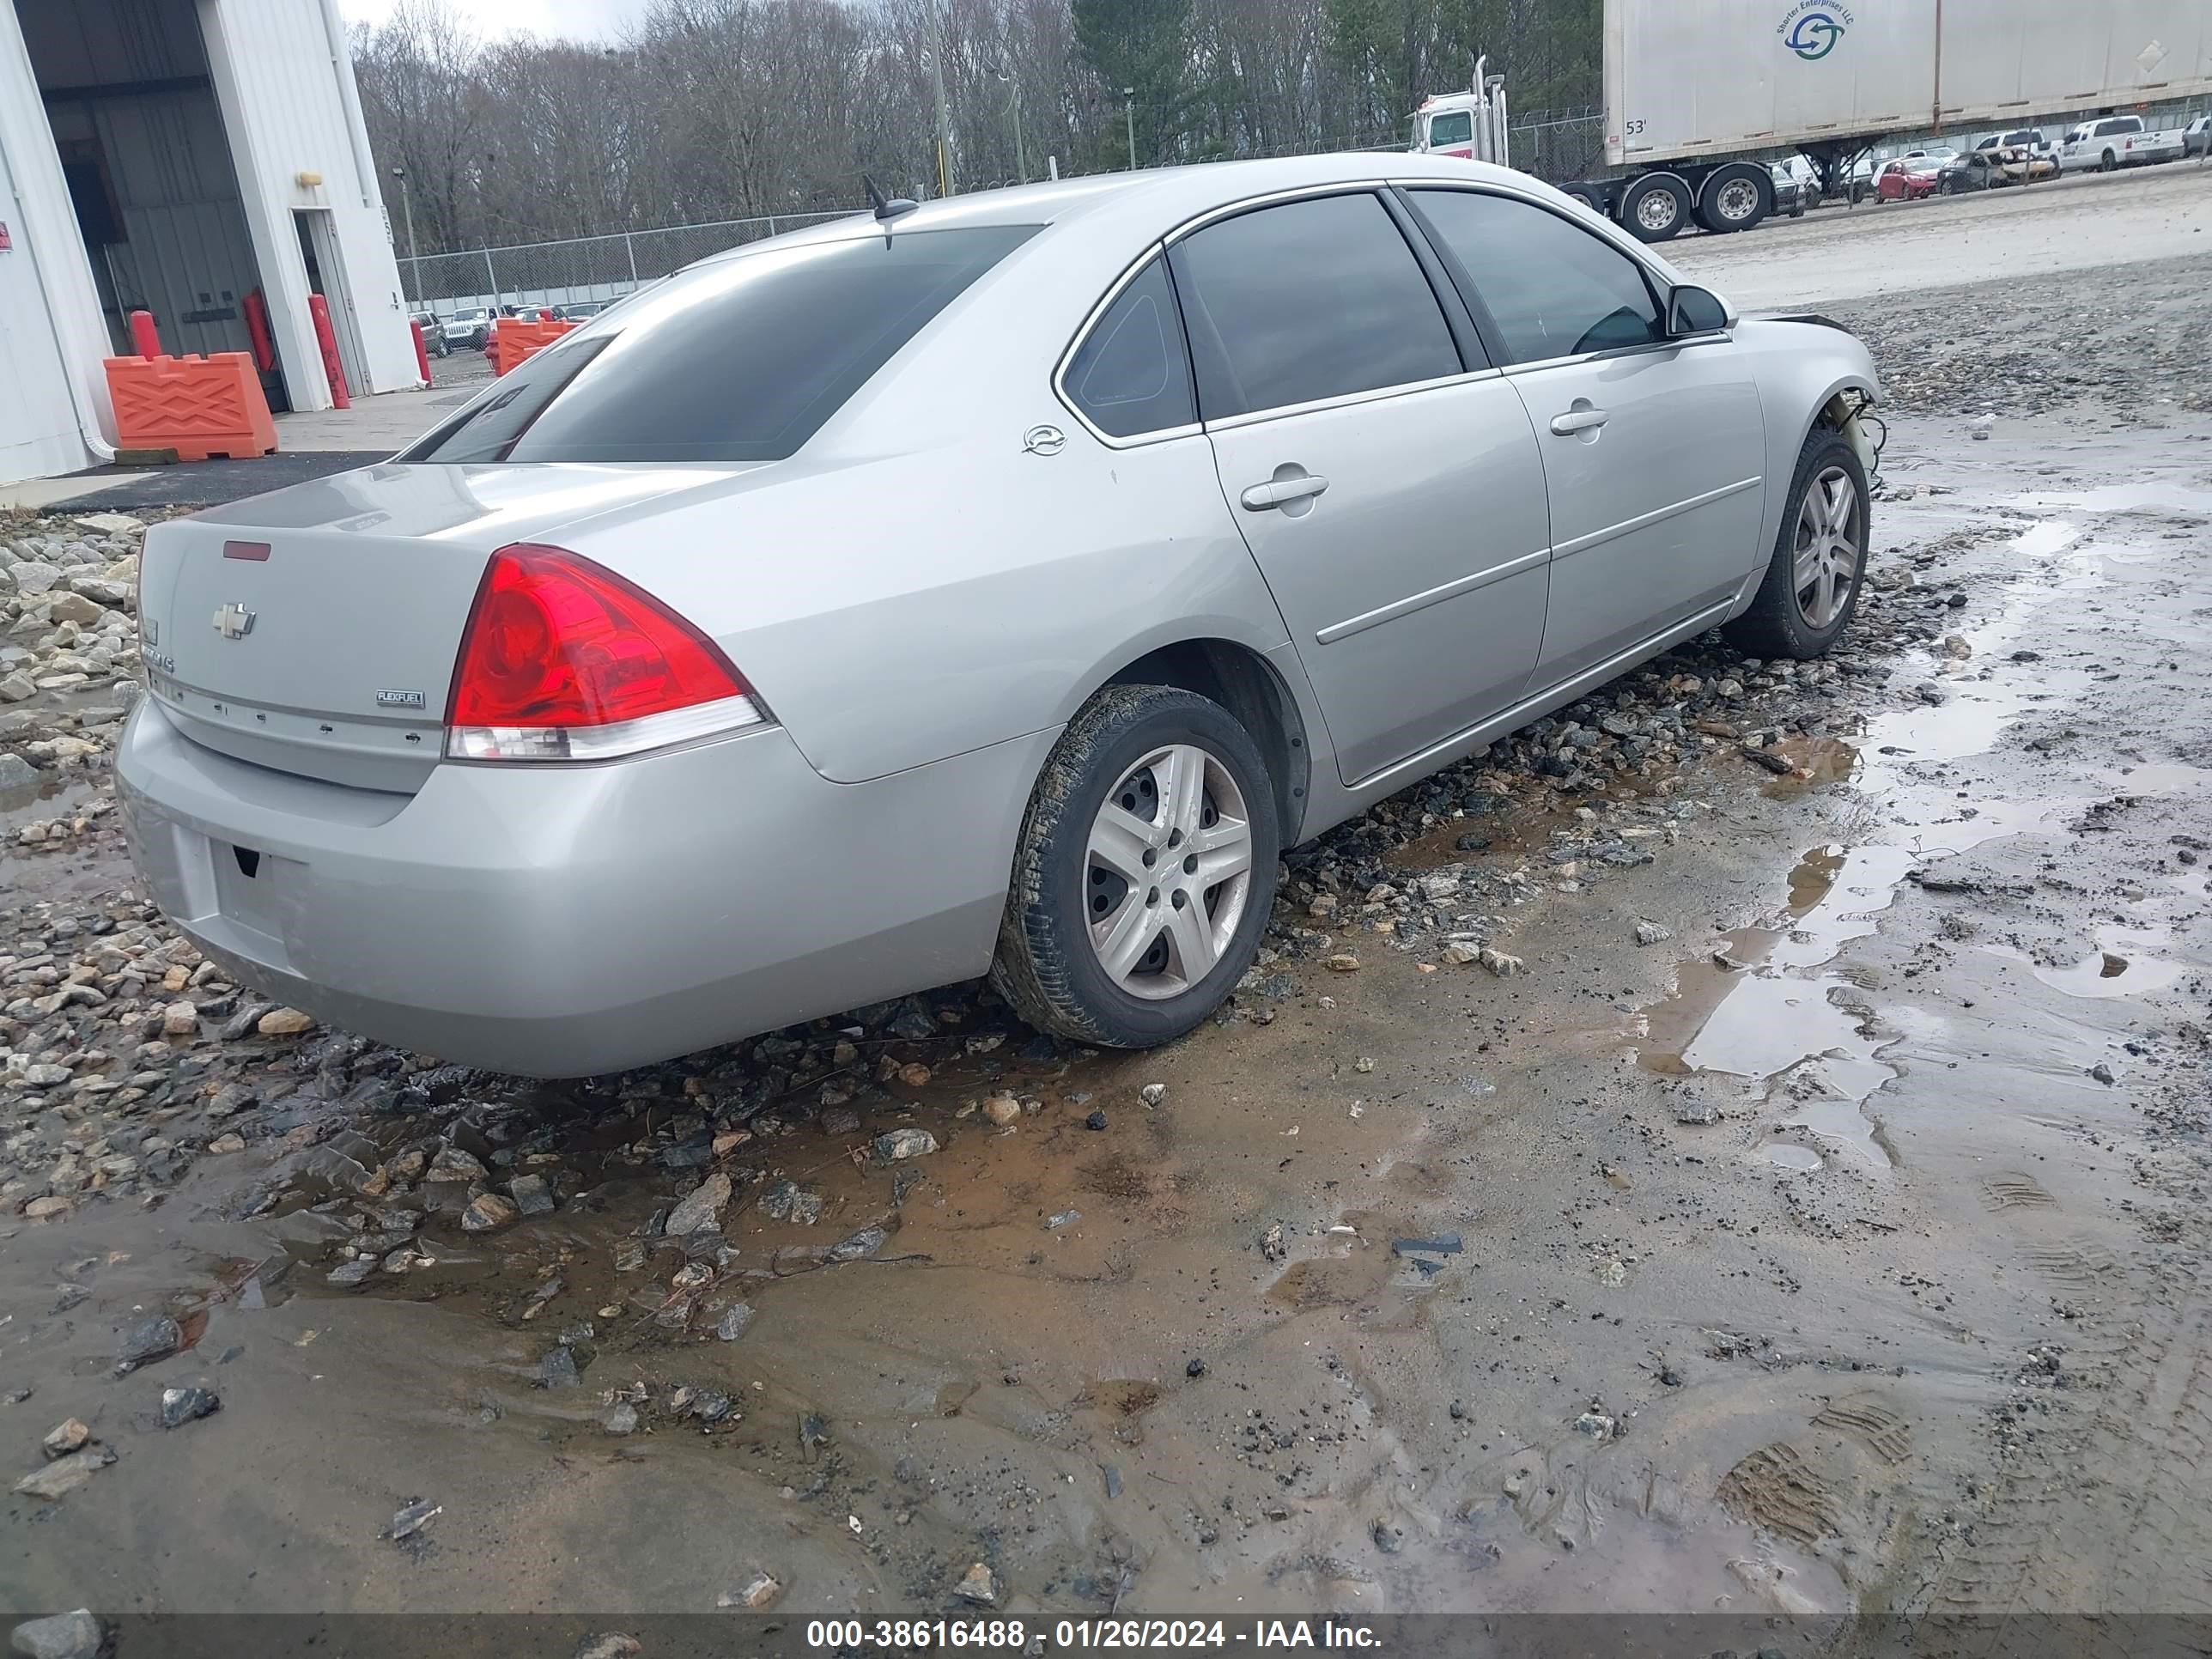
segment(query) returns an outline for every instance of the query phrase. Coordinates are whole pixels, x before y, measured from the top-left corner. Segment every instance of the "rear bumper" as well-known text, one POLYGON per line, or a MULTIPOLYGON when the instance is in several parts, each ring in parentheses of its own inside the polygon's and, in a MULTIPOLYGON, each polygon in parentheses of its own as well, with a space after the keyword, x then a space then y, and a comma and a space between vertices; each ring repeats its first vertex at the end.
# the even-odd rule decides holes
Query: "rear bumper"
POLYGON ((683 1054, 816 1016, 981 974, 994 949, 1021 811, 1055 733, 1046 732, 859 785, 832 784, 814 772, 780 727, 600 767, 441 766, 412 797, 344 788, 238 762, 191 743, 149 701, 133 713, 116 766, 131 848, 155 899, 184 933, 240 977, 343 1028, 450 1060, 539 1077, 598 1074, 683 1054))

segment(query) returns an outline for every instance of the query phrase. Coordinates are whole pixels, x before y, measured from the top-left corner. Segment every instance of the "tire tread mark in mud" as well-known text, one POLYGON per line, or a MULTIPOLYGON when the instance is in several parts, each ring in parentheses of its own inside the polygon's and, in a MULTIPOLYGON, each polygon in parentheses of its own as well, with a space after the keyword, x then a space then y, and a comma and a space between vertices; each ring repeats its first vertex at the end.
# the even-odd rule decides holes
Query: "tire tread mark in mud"
POLYGON ((2106 1613, 2100 1634, 2118 1650, 2154 1651, 2173 1637, 2131 1622, 2146 1615, 2212 1615, 2212 1509, 2202 1496, 2212 1472, 2212 1291, 2184 1268, 2160 1297, 2130 1310, 2136 1339, 2114 1358, 2112 1378, 2073 1425, 2051 1431, 2055 1453, 2001 1479, 1966 1547, 1945 1565, 1932 1590, 1929 1611, 1948 1622, 1963 1616, 1986 1631, 1987 1651, 2082 1653, 2092 1633, 2078 1618, 2050 1623, 2039 1638, 2030 1621, 2002 1615, 2106 1613))

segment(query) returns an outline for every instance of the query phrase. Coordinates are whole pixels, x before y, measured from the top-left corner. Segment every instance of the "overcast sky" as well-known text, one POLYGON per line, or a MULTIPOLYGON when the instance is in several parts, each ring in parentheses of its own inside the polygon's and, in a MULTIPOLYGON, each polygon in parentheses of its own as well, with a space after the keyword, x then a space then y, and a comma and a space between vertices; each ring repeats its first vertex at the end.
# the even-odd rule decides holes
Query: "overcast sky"
MULTIPOLYGON (((478 33, 488 39, 527 32, 544 38, 611 39, 622 25, 639 19, 646 9, 649 0, 452 0, 457 10, 469 17, 478 33)), ((381 22, 392 9, 394 0, 340 0, 341 13, 350 21, 381 22)))

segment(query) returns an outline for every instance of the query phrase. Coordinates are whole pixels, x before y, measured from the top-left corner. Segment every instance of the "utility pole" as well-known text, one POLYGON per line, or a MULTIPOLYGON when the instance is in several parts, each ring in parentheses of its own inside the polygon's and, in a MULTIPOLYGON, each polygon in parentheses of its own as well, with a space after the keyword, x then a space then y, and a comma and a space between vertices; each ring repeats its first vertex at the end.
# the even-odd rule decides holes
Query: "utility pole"
POLYGON ((1124 88, 1129 170, 1137 171, 1137 154, 1133 121, 1133 88, 1124 88))
POLYGON ((931 17, 930 62, 936 103, 939 135, 939 177, 940 197, 949 197, 955 193, 951 154, 949 117, 942 70, 942 45, 933 9, 931 17))
POLYGON ((1021 88, 1018 75, 1009 62, 1000 75, 1010 83, 1011 92, 1009 109, 1013 124, 1018 176, 1020 183, 1024 185, 1028 182, 1020 106, 1021 88))
POLYGON ((403 214, 408 240, 409 253, 414 282, 414 297, 419 304, 422 297, 419 266, 419 257, 411 216, 411 200, 404 167, 396 164, 389 170, 399 184, 403 199, 403 214))

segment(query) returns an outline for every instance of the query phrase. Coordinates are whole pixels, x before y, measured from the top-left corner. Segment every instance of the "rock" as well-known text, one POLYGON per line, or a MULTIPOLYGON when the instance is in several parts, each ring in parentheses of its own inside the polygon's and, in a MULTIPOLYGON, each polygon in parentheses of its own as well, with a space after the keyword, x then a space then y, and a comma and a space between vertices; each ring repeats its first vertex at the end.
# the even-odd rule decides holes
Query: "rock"
POLYGON ((982 1103, 983 1115, 994 1125, 1006 1126, 1018 1121, 1024 1114, 1018 1100, 1012 1096, 1001 1094, 988 1097, 982 1103))
POLYGON ((220 1155, 237 1153, 245 1150, 246 1143, 242 1137, 234 1132, 228 1132, 209 1142, 208 1150, 210 1153, 220 1155))
POLYGON ((11 572, 18 594, 27 598, 42 595, 52 590, 64 576, 58 567, 40 561, 26 561, 14 565, 11 572))
POLYGON ((356 1287, 365 1282, 374 1273, 379 1264, 376 1256, 363 1255, 340 1264, 326 1274, 326 1282, 334 1286, 343 1288, 356 1287))
POLYGON ((1082 1218, 1082 1212, 1079 1209, 1071 1208, 1051 1214, 1044 1222, 1044 1230, 1048 1231, 1057 1231, 1074 1224, 1082 1218))
POLYGON ((74 1200, 66 1195, 47 1194, 30 1200, 23 1208, 27 1218, 35 1222, 58 1218, 70 1213, 75 1207, 74 1200))
POLYGON ((781 1583, 770 1575, 763 1572, 757 1575, 739 1589, 732 1593, 734 1599, 724 1605, 740 1605, 753 1610, 763 1610, 772 1605, 780 1595, 782 1588, 781 1583))
POLYGON ((35 682, 26 673, 18 672, 0 676, 0 702, 19 702, 34 696, 38 689, 35 682))
POLYGON ((1720 1121, 1721 1114, 1717 1106, 1707 1101, 1685 1101, 1676 1103, 1674 1114, 1676 1122, 1686 1125, 1708 1125, 1720 1121))
POLYGON ((442 1505, 426 1499, 416 1499, 410 1502, 397 1512, 380 1536, 395 1541, 402 1540, 418 1532, 439 1514, 442 1512, 442 1505))
POLYGON ((161 1032, 167 1038, 191 1037, 198 1033, 199 1017, 198 1007, 190 1000, 178 1000, 167 1005, 162 1011, 161 1032))
POLYGON ((57 1425, 46 1435, 42 1441, 42 1451, 47 1460, 51 1461, 79 1450, 89 1442, 91 1437, 88 1426, 81 1420, 71 1418, 57 1425))
POLYGON ((572 1659, 634 1659, 644 1651, 638 1638, 624 1632, 609 1632, 588 1635, 580 1639, 572 1655, 572 1659))
POLYGON ((2088 1069, 2087 1074, 2094 1080, 2109 1086, 2116 1084, 2116 1075, 2109 1065, 2102 1060, 2088 1069))
POLYGON ((928 1131, 909 1127, 882 1134, 874 1139, 873 1146, 878 1157, 886 1161, 901 1161, 936 1152, 939 1149, 939 1144, 928 1131))
POLYGON ((1503 978, 1517 976, 1524 971, 1523 958, 1498 951, 1486 946, 1479 951, 1478 959, 1483 967, 1497 976, 1503 978))
POLYGON ((635 1407, 626 1401, 616 1404, 601 1419, 603 1430, 611 1436, 625 1437, 635 1432, 638 1425, 639 1417, 635 1407))
POLYGON ((1616 1420, 1594 1404, 1577 1417, 1573 1425, 1577 1431, 1596 1440, 1602 1441, 1613 1437, 1616 1431, 1616 1420))
POLYGON ((1158 1107, 1165 1100, 1168 1092, 1167 1085, 1163 1083, 1153 1082, 1144 1085, 1139 1091, 1139 1100, 1147 1107, 1158 1107))
POLYGON ((1207 1367, 1206 1360, 1201 1358, 1194 1358, 1188 1362, 1186 1368, 1186 1376, 1194 1379, 1202 1376, 1206 1374, 1207 1367))
POLYGON ((434 1182, 480 1181, 486 1178, 488 1172, 483 1165, 474 1155, 461 1148, 448 1146, 441 1149, 430 1161, 424 1179, 434 1182))
POLYGON ((1971 644, 1963 635, 1954 634, 1946 637, 1943 642, 1944 652, 1947 657, 1955 659, 1967 659, 1973 654, 1971 644))
POLYGON ((836 1264, 872 1257, 880 1250, 890 1237, 889 1230, 880 1225, 872 1225, 861 1229, 830 1247, 824 1255, 825 1263, 836 1264))
MULTIPOLYGON (((860 1127, 860 1114, 848 1107, 840 1106, 823 1110, 819 1120, 819 1126, 823 1135, 837 1137, 851 1134, 860 1127)), ((739 1131, 740 1138, 735 1144, 741 1145, 746 1137, 739 1131)), ((718 1139, 718 1156, 721 1150, 718 1139)))
POLYGON ((671 1237, 684 1237, 695 1232, 718 1227, 722 1212, 732 1197, 732 1182, 726 1174, 716 1171, 684 1198, 670 1213, 663 1230, 671 1237))
POLYGON ((31 1064, 22 1073, 23 1081, 31 1087, 39 1088, 58 1087, 68 1082, 71 1075, 70 1068, 62 1065, 49 1062, 31 1064))
POLYGON ((163 1315, 143 1320, 125 1331, 119 1343, 115 1373, 118 1376, 166 1358, 176 1352, 182 1343, 182 1334, 177 1321, 163 1315))
POLYGON ((263 1036, 277 1036, 299 1035, 313 1029, 317 1022, 313 1016, 295 1008, 281 1007, 264 1014, 256 1024, 255 1029, 263 1036))
POLYGON ((164 1389, 160 1400, 160 1419, 164 1430, 173 1429, 189 1422, 211 1415, 221 1409, 221 1399, 213 1391, 194 1386, 164 1389))
POLYGON ((1346 953, 1334 953, 1325 957, 1323 965, 1331 972, 1342 973, 1351 973, 1359 970, 1360 963, 1356 955, 1346 953))
POLYGON ((49 1501, 60 1498, 115 1462, 117 1454, 104 1446, 91 1445, 48 1463, 45 1468, 19 1480, 12 1488, 15 1492, 49 1501))
POLYGON ((16 753, 0 753, 0 804, 15 804, 7 801, 6 797, 21 793, 27 799, 40 787, 43 775, 39 769, 16 753))
POLYGON ((740 1302, 732 1304, 722 1312, 714 1327, 714 1334, 720 1340, 734 1341, 743 1336, 756 1316, 755 1310, 749 1304, 740 1302))
POLYGON ((556 1205, 544 1176, 532 1174, 514 1177, 508 1183, 509 1194, 520 1214, 526 1217, 552 1212, 556 1205))
POLYGON ((755 1207, 768 1219, 811 1225, 818 1221, 825 1205, 823 1194, 805 1188, 787 1179, 769 1182, 763 1190, 755 1207))
POLYGON ((47 612, 54 622, 88 626, 96 623, 105 613, 100 605, 78 592, 64 588, 53 592, 48 601, 47 612))
POLYGON ((1376 1066, 1376 1060, 1372 1056, 1361 1056, 1355 1059, 1354 1068, 1357 1073, 1364 1074, 1374 1073, 1376 1066))
POLYGON ((1271 1224, 1260 1237, 1259 1247, 1264 1259, 1271 1262, 1279 1262, 1285 1260, 1287 1255, 1285 1231, 1282 1224, 1279 1221, 1271 1224))
POLYGON ((1085 1116, 1084 1126, 1086 1130, 1093 1132, 1104 1132, 1109 1126, 1108 1115, 1103 1109, 1095 1109, 1085 1116))
POLYGON ((486 1192, 471 1198, 462 1213, 460 1224, 464 1232, 487 1233, 498 1231, 514 1224, 520 1218, 520 1209, 514 1200, 500 1194, 486 1192))
POLYGON ((906 1086, 918 1088, 924 1086, 930 1081, 933 1074, 930 1067, 918 1062, 909 1062, 899 1067, 896 1073, 898 1080, 906 1086))
POLYGON ((1791 774, 1796 769, 1788 757, 1771 750, 1747 744, 1740 746, 1740 751, 1745 759, 1777 775, 1791 774))
POLYGON ((999 1590, 994 1574, 986 1564, 976 1562, 971 1565, 954 1589, 954 1594, 962 1600, 975 1605, 994 1606, 998 1601, 999 1590))
POLYGON ((1638 946, 1646 946, 1664 942, 1674 938, 1672 931, 1662 925, 1647 920, 1640 920, 1634 925, 1633 936, 1638 946))
POLYGON ((573 1352, 566 1345, 555 1346, 542 1357, 535 1380, 535 1385, 548 1390, 580 1386, 580 1376, 573 1352))
POLYGON ((87 1609, 78 1609, 18 1624, 10 1633, 10 1652, 21 1659, 96 1659, 104 1638, 100 1621, 87 1609))
POLYGON ((1316 920, 1326 921, 1334 916, 1341 902, 1336 895, 1323 893, 1310 901, 1307 907, 1308 915, 1316 920))
POLYGON ((1478 961, 1481 954, 1480 947, 1470 942, 1462 941, 1449 941, 1443 945, 1441 953, 1445 961, 1458 966, 1478 961))

